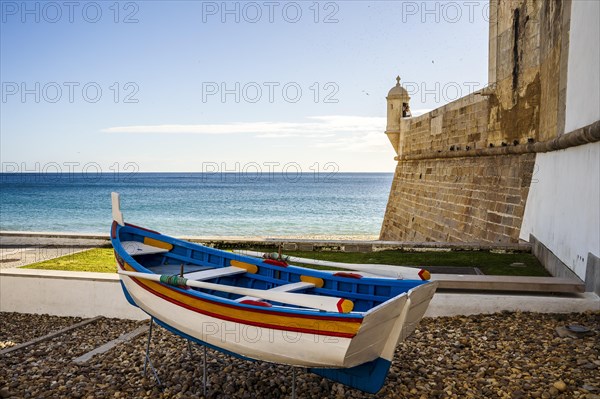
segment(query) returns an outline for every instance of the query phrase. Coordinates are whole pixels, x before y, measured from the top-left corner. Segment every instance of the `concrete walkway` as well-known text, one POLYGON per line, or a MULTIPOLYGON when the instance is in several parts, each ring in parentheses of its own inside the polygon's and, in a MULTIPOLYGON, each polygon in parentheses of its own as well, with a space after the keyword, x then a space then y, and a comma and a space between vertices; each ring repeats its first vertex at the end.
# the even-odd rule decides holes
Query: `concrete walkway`
POLYGON ((430 317, 482 314, 487 314, 505 311, 516 311, 540 313, 576 313, 588 311, 600 311, 600 298, 594 293, 575 294, 558 296, 554 295, 503 294, 467 293, 436 293, 430 304, 425 316, 430 317))
POLYGON ((67 246, 61 246, 57 247, 51 246, 17 246, 13 247, 0 247, 0 269, 14 268, 47 260, 69 255, 72 255, 93 248, 89 246, 86 247, 78 246, 71 247, 67 246))
POLYGON ((0 247, 45 247, 49 246, 56 247, 69 247, 73 248, 80 247, 97 247, 105 245, 110 245, 110 241, 108 237, 104 238, 63 237, 53 237, 31 236, 5 235, 0 235, 0 247))
POLYGON ((570 278, 550 277, 514 276, 496 275, 471 275, 449 274, 431 274, 431 280, 440 282, 437 289, 450 290, 491 291, 508 291, 546 293, 581 293, 585 292, 585 284, 580 280, 570 278))
MULTIPOLYGON (((466 243, 432 242, 387 241, 379 240, 366 240, 340 237, 322 238, 280 237, 263 237, 184 236, 180 239, 208 244, 231 245, 237 245, 243 247, 262 245, 277 245, 282 244, 285 251, 293 251, 297 250, 310 251, 320 248, 333 248, 347 252, 369 252, 379 250, 410 249, 457 250, 484 250, 517 251, 530 252, 532 247, 529 243, 507 244, 466 243)), ((87 234, 83 233, 0 231, 0 246, 10 242, 25 245, 31 245, 35 243, 43 245, 74 245, 79 242, 85 245, 103 245, 109 242, 109 234, 87 234)))

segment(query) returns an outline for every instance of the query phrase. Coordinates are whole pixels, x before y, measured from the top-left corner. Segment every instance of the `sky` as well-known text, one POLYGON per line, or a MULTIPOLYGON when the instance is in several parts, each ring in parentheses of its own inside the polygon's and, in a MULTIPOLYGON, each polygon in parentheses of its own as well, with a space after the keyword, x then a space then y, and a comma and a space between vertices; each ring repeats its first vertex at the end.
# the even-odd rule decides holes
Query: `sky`
POLYGON ((162 172, 242 171, 250 166, 279 171, 294 163, 304 171, 326 170, 344 172, 394 172, 394 153, 385 135, 386 97, 398 74, 411 95, 413 115, 434 109, 484 86, 487 81, 488 1, 296 1, 220 2, 202 1, 70 1, 1 1, 0 80, 2 84, 0 108, 0 154, 3 172, 45 172, 81 170, 162 172))

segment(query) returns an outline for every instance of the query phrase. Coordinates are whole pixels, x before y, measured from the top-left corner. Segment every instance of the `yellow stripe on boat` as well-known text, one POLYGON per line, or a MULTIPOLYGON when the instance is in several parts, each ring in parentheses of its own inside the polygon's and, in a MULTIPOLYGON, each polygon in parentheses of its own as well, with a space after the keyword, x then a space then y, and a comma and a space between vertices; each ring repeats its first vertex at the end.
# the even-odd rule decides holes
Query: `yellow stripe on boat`
POLYGON ((159 248, 165 249, 169 251, 173 248, 172 244, 168 243, 148 237, 144 237, 144 244, 159 248))
MULTIPOLYGON (((141 285, 165 298, 169 298, 179 303, 180 305, 214 317, 226 319, 245 324, 265 326, 276 329, 279 327, 283 329, 302 332, 309 331, 322 335, 345 336, 351 337, 357 334, 363 320, 331 320, 306 317, 288 316, 284 314, 271 314, 264 311, 255 311, 230 305, 221 304, 193 296, 184 294, 155 281, 143 279, 134 279, 141 285)), ((343 299, 338 306, 344 309, 353 308, 353 303, 349 300, 343 299)), ((124 262, 124 269, 128 271, 137 271, 132 267, 124 262)))
POLYGON ((231 266, 233 266, 247 270, 247 272, 253 274, 257 273, 258 269, 259 268, 255 265, 235 260, 231 260, 230 262, 231 266))
POLYGON ((324 285, 324 280, 321 278, 309 276, 301 275, 299 279, 303 282, 314 284, 316 288, 322 288, 324 285))

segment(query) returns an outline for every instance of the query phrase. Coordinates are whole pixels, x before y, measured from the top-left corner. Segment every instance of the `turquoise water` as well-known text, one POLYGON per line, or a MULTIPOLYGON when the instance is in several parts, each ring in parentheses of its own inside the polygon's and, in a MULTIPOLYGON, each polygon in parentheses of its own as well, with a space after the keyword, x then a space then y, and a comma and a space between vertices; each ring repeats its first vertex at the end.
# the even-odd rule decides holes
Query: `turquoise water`
POLYGON ((110 192, 121 192, 121 205, 126 221, 158 230, 165 234, 180 235, 215 236, 361 236, 379 234, 393 175, 386 173, 339 173, 327 176, 317 176, 307 173, 300 176, 220 174, 184 173, 138 173, 127 176, 110 174, 86 176, 75 174, 0 174, 0 230, 108 233, 111 221, 110 192))

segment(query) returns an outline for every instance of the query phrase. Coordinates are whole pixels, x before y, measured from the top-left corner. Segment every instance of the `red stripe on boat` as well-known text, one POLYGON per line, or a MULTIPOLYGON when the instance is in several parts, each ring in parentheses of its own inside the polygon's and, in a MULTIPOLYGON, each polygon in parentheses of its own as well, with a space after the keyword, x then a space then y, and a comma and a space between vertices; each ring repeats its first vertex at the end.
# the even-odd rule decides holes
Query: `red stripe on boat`
POLYGON ((277 266, 286 267, 289 265, 284 261, 282 261, 271 259, 266 259, 262 262, 269 264, 277 266))
MULTIPOLYGON (((198 313, 204 314, 215 318, 235 322, 241 324, 251 325, 259 327, 296 332, 338 337, 345 338, 353 338, 356 334, 329 331, 325 332, 319 329, 313 329, 289 327, 285 326, 263 323, 250 321, 227 316, 203 310, 193 307, 157 292, 141 283, 137 278, 131 277, 134 282, 144 289, 161 298, 176 305, 198 313)), ((338 319, 330 318, 339 321, 352 321, 352 319, 338 319)), ((345 299, 341 299, 337 306, 341 309, 341 304, 345 299)), ((219 303, 219 305, 229 306, 228 305, 219 303)), ((294 315, 294 317, 302 316, 304 315, 294 315)), ((201 299, 197 297, 193 297, 196 299, 201 299)), ((185 293, 180 294, 187 295, 185 293)))
POLYGON ((339 312, 342 313, 343 313, 343 310, 342 305, 345 300, 346 299, 341 298, 337 303, 336 305, 339 312))
POLYGON ((336 272, 338 273, 334 273, 333 276, 350 278, 359 279, 361 279, 363 276, 359 274, 355 273, 343 272, 336 272))
POLYGON ((114 240, 116 238, 117 222, 115 221, 113 221, 111 229, 111 236, 114 240))
MULTIPOLYGON (((355 322, 362 323, 363 319, 361 318, 340 318, 328 316, 309 315, 299 314, 284 314, 284 316, 314 320, 355 322)), ((216 301, 183 292, 179 294, 185 295, 194 299, 215 304, 226 307, 239 309, 238 306, 216 301)), ((166 299, 163 295, 142 284, 136 277, 129 277, 144 289, 153 293, 166 299)), ((245 310, 256 313, 266 313, 271 314, 275 313, 279 314, 279 312, 274 312, 269 310, 251 309, 245 309, 245 310)), ((175 300, 171 301, 172 302, 200 313, 206 313, 195 308, 191 308, 175 300)), ((126 270, 121 262, 117 261, 121 270, 126 270)), ((222 318, 222 315, 218 314, 216 318, 222 318)), ((134 267, 134 271, 138 271, 134 267)), ((239 322, 239 320, 231 320, 235 321, 239 322)))
POLYGON ((158 232, 157 231, 142 227, 133 224, 127 223, 125 223, 125 225, 131 227, 146 231, 160 235, 162 234, 158 232))
POLYGON ((239 303, 244 304, 257 306, 266 307, 271 307, 273 306, 269 303, 263 301, 259 301, 251 300, 247 299, 247 300, 240 301, 239 303))

